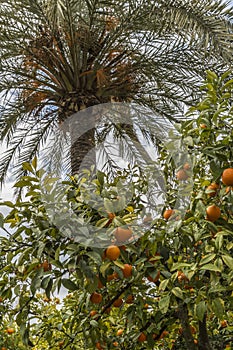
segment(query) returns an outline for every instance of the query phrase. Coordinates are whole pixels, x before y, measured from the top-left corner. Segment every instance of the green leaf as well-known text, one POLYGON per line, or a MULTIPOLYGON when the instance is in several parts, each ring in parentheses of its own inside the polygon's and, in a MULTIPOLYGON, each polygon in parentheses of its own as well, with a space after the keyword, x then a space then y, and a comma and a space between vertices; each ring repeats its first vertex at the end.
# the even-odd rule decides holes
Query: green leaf
POLYGON ((30 186, 31 184, 31 182, 29 181, 23 180, 19 180, 21 181, 16 182, 13 187, 20 187, 18 188, 23 187, 30 186))
POLYGON ((159 286, 159 291, 161 291, 165 290, 170 280, 168 279, 166 279, 162 281, 159 286))
POLYGON ((23 170, 26 170, 33 173, 33 169, 30 163, 26 162, 25 162, 22 164, 23 170))
POLYGON ((78 289, 78 287, 74 282, 69 279, 63 278, 61 281, 63 286, 67 289, 71 291, 74 291, 78 289))
POLYGON ((170 270, 171 272, 182 269, 182 268, 186 267, 190 267, 191 265, 192 264, 177 262, 179 263, 174 263, 172 266, 171 270, 170 270))
POLYGON ((98 264, 101 264, 102 260, 102 259, 101 255, 94 251, 90 251, 92 252, 87 252, 86 255, 89 256, 92 260, 98 264))
POLYGON ((113 261, 113 263, 117 266, 122 269, 124 269, 124 264, 118 261, 113 261))
POLYGON ((40 275, 36 275, 31 282, 31 288, 30 286, 32 294, 35 294, 36 290, 38 290, 41 286, 41 277, 40 275))
POLYGON ((104 264, 100 266, 100 271, 103 276, 105 276, 105 273, 107 269, 111 266, 111 262, 105 262, 104 264))
POLYGON ((206 270, 218 272, 221 272, 221 269, 217 266, 213 264, 207 264, 203 266, 199 269, 202 270, 206 270))
POLYGON ((90 325, 94 327, 94 328, 98 328, 99 327, 99 323, 95 320, 91 320, 90 323, 90 325))
POLYGON ((205 256, 201 259, 200 264, 201 265, 203 265, 208 263, 213 260, 216 256, 216 254, 210 254, 205 256))
POLYGON ((183 293, 181 289, 179 288, 181 287, 176 287, 171 290, 171 291, 177 298, 182 299, 183 299, 183 293))
POLYGON ((218 318, 222 318, 223 315, 225 310, 224 306, 224 302, 221 298, 217 298, 213 300, 212 305, 213 310, 215 314, 218 318))
POLYGON ((2 213, 0 213, 0 227, 3 228, 4 224, 4 217, 2 213))
POLYGON ((41 288, 46 289, 48 286, 50 280, 50 276, 46 276, 42 281, 41 284, 41 288))
POLYGON ((168 311, 169 306, 170 302, 170 295, 165 295, 167 296, 162 297, 159 301, 158 305, 161 312, 164 314, 168 311))
POLYGON ((223 254, 222 259, 227 266, 232 270, 233 270, 233 258, 228 255, 224 255, 223 254))
POLYGON ((198 319, 198 320, 203 321, 204 315, 206 311, 207 307, 205 303, 205 301, 203 301, 199 302, 196 306, 196 315, 198 319))
POLYGON ((32 163, 32 167, 36 170, 37 166, 37 157, 33 157, 35 158, 33 159, 31 165, 32 163))

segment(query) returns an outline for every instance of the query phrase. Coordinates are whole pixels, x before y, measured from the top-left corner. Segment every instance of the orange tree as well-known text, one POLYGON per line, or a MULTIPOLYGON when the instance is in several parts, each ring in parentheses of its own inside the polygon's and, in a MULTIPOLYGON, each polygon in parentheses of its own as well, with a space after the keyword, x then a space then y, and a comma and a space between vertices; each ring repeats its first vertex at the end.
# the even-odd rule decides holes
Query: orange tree
MULTIPOLYGON (((22 166, 30 172, 14 185, 25 190, 25 196, 14 203, 4 202, 11 209, 6 218, 1 220, 1 225, 6 234, 1 240, 1 269, 0 294, 3 301, 2 312, 17 323, 24 346, 45 349, 131 349, 184 349, 197 350, 228 349, 233 340, 232 291, 233 287, 232 276, 233 263, 232 252, 233 213, 232 140, 232 112, 231 99, 233 87, 230 71, 219 77, 213 72, 208 72, 206 81, 202 88, 204 98, 187 112, 188 119, 178 126, 181 135, 180 139, 192 156, 192 160, 176 169, 165 146, 159 149, 159 160, 164 171, 167 186, 166 201, 159 217, 147 215, 143 196, 149 187, 148 175, 135 168, 126 170, 113 179, 99 171, 97 178, 87 171, 56 188, 54 184, 57 180, 45 176, 43 170, 37 168, 36 159, 30 164, 25 162, 22 166), (60 190, 66 185, 67 201, 77 217, 77 232, 72 231, 72 226, 64 227, 57 217, 58 225, 52 224, 45 198, 59 199, 60 190), (185 214, 174 208, 178 187, 186 181, 193 176, 193 187, 185 214), (58 309, 49 304, 50 297, 62 290, 66 295, 58 309), (88 234, 90 227, 94 228, 93 234, 98 233, 98 239, 110 243, 92 247, 95 237, 88 234), (127 194, 122 184, 131 184, 131 197, 127 202, 127 194), (50 305, 47 309, 38 296, 38 291, 45 293, 45 302, 50 305)), ((67 207, 59 207, 59 218, 67 213, 67 207)))

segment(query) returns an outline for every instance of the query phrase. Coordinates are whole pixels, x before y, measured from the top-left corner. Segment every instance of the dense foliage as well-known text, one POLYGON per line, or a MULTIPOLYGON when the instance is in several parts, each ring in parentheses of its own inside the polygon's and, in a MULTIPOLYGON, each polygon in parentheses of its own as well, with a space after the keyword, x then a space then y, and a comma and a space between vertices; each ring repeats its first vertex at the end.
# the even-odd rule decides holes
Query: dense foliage
POLYGON ((25 162, 23 166, 30 174, 22 178, 14 186, 24 189, 24 196, 15 202, 3 202, 11 210, 6 218, 1 217, 1 225, 7 235, 1 237, 0 250, 1 254, 0 305, 1 327, 0 345, 8 349, 70 349, 134 349, 228 349, 233 340, 233 321, 232 304, 233 274, 232 241, 233 223, 233 177, 222 177, 223 171, 233 167, 232 101, 233 81, 228 71, 221 78, 212 72, 208 72, 206 81, 202 88, 204 98, 187 112, 188 120, 177 126, 192 158, 192 163, 182 165, 176 170, 166 147, 160 147, 159 159, 167 185, 167 197, 159 217, 153 217, 153 208, 144 209, 143 196, 148 189, 148 174, 136 168, 126 170, 113 179, 100 172, 94 178, 89 170, 73 177, 61 186, 66 187, 67 200, 79 221, 78 232, 70 232, 67 227, 61 228, 52 223, 47 211, 44 193, 57 199, 56 180, 46 175, 43 170, 37 168, 36 159, 30 164, 25 162), (178 209, 173 210, 178 188, 187 182, 189 177, 193 178, 194 184, 184 218, 178 209), (102 247, 80 244, 78 233, 85 235, 90 226, 95 228, 101 238, 105 237, 114 248, 111 252, 102 247), (131 200, 127 202, 126 191, 122 191, 122 184, 132 184, 131 200), (56 295, 59 291, 63 297, 60 303, 56 295), (119 237, 119 227, 124 229, 119 237))

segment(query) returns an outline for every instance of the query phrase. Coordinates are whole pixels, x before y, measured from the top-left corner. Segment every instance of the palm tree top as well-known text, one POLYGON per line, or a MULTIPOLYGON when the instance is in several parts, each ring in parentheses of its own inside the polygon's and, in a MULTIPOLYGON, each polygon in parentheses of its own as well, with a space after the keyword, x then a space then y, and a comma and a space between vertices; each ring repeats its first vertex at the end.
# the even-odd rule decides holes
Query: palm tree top
POLYGON ((127 102, 131 101, 152 108, 156 114, 174 120, 181 115, 184 102, 190 103, 195 96, 195 88, 206 68, 217 64, 221 66, 229 64, 232 52, 232 24, 233 12, 228 2, 207 0, 203 1, 156 1, 134 0, 130 1, 74 0, 23 0, 19 1, 5 0, 0 5, 0 88, 2 99, 0 114, 0 139, 8 141, 8 149, 0 165, 0 181, 2 182, 11 163, 20 150, 20 163, 32 159, 38 150, 40 145, 56 128, 65 119, 76 112, 93 105, 114 101, 127 102))

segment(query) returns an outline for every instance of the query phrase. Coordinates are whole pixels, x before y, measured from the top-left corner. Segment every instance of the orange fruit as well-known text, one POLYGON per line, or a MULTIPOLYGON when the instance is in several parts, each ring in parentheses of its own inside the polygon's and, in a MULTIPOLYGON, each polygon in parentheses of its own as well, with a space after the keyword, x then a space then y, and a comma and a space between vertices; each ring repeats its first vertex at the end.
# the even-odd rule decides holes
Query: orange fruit
POLYGON ((113 273, 107 276, 107 281, 110 281, 114 279, 118 279, 119 277, 118 273, 117 272, 113 272, 113 273))
POLYGON ((144 308, 147 309, 148 309, 149 305, 150 304, 145 303, 147 304, 144 304, 144 308))
POLYGON ((61 349, 62 348, 65 342, 63 341, 65 340, 63 340, 59 342, 58 345, 61 349))
POLYGON ((173 213, 174 215, 175 211, 172 209, 166 209, 163 214, 164 219, 167 220, 172 216, 173 213))
POLYGON ((0 298, 0 302, 3 302, 3 298, 1 296, 0 298))
POLYGON ((157 274, 154 279, 152 276, 148 276, 147 278, 149 281, 154 283, 158 281, 160 277, 160 272, 159 270, 157 274))
POLYGON ((100 293, 94 292, 91 294, 90 301, 95 304, 100 304, 102 301, 102 295, 100 293))
POLYGON ((210 206, 206 209, 207 219, 208 220, 212 222, 215 222, 221 215, 221 211, 219 207, 215 205, 212 205, 210 206))
POLYGON ((114 341, 113 344, 113 346, 117 347, 119 344, 117 341, 114 341))
POLYGON ((103 350, 103 349, 100 342, 97 342, 96 344, 96 348, 99 350, 103 350))
POLYGON ((228 168, 224 170, 222 174, 222 181, 225 185, 229 186, 233 186, 233 168, 228 168))
POLYGON ((1 350, 7 350, 7 348, 6 347, 2 347, 1 350))
POLYGON ((228 186, 225 191, 226 193, 227 194, 231 192, 232 191, 232 187, 228 186))
POLYGON ((190 330, 192 334, 196 334, 197 331, 195 327, 191 325, 190 326, 190 330))
POLYGON ((170 333, 168 331, 164 330, 161 334, 159 338, 160 339, 162 339, 168 335, 170 333))
POLYGON ((116 334, 117 336, 121 336, 123 334, 124 330, 123 329, 119 329, 116 334))
POLYGON ((138 340, 140 342, 142 342, 146 341, 147 337, 145 333, 143 332, 139 335, 138 340))
POLYGON ((219 185, 216 183, 211 183, 207 188, 206 190, 208 191, 212 191, 207 193, 208 195, 208 196, 212 197, 216 196, 217 192, 218 188, 219 190, 219 185))
POLYGON ((49 264, 47 260, 46 260, 39 266, 43 268, 44 272, 51 271, 52 269, 52 267, 50 263, 49 264))
POLYGON ((184 169, 180 169, 176 174, 176 178, 180 181, 182 181, 187 180, 189 176, 185 170, 184 169))
POLYGON ((187 162, 183 165, 183 169, 186 170, 190 170, 191 167, 189 163, 187 162))
POLYGON ((118 259, 120 255, 120 251, 119 247, 112 245, 113 246, 109 246, 106 250, 106 256, 109 260, 114 261, 112 260, 116 260, 118 259))
POLYGON ((95 310, 91 310, 90 312, 90 316, 93 317, 97 314, 97 311, 95 310))
POLYGON ((222 320, 220 323, 220 324, 222 328, 226 328, 228 324, 226 320, 222 320))
POLYGON ((128 295, 125 301, 127 304, 132 304, 134 301, 134 296, 132 295, 128 295))
POLYGON ((178 271, 178 282, 181 283, 183 281, 188 281, 188 279, 186 275, 181 271, 178 271))
POLYGON ((132 237, 132 230, 128 229, 125 229, 121 227, 117 227, 114 233, 114 235, 117 241, 120 242, 124 242, 128 240, 132 237))
POLYGON ((119 307, 123 304, 123 300, 120 298, 116 299, 113 303, 114 308, 115 307, 119 307))
POLYGON ((198 344, 198 340, 196 339, 194 339, 194 344, 198 344))
POLYGON ((113 220, 116 215, 114 213, 108 212, 108 218, 111 220, 113 220))
POLYGON ((98 279, 98 283, 97 288, 100 289, 104 287, 104 286, 101 281, 102 280, 98 279))
POLYGON ((202 129, 206 129, 207 127, 207 125, 202 123, 201 125, 200 123, 200 128, 202 129))
POLYGON ((128 264, 124 264, 124 268, 122 269, 123 275, 125 278, 128 278, 132 276, 132 269, 133 269, 132 265, 128 264))
POLYGON ((14 328, 7 328, 6 331, 8 334, 13 334, 15 332, 14 328))

